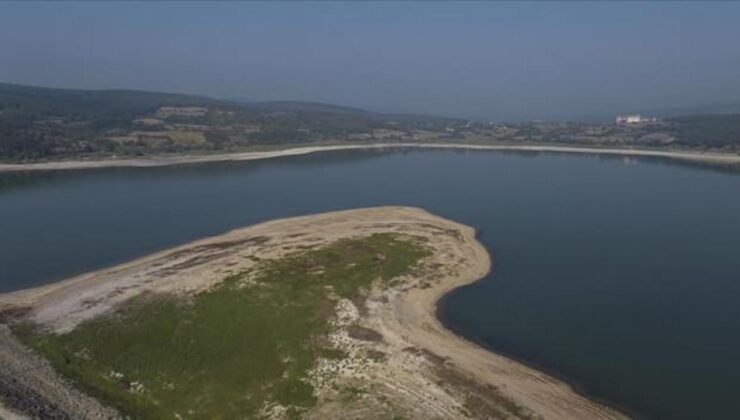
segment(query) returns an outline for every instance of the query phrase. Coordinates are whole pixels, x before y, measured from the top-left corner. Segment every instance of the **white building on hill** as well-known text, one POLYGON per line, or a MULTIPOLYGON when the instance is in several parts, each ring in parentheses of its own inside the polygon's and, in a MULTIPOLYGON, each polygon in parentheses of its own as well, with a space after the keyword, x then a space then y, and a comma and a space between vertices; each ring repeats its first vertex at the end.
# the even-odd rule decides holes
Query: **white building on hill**
POLYGON ((616 125, 624 125, 637 124, 648 121, 639 114, 631 114, 629 115, 621 115, 616 117, 616 125))

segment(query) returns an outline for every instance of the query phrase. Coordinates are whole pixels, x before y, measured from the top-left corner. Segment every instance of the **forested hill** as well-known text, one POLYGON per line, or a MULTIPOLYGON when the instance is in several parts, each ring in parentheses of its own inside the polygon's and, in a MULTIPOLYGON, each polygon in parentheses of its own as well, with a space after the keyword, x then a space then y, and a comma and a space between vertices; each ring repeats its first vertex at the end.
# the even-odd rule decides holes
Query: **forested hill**
POLYGON ((46 88, 0 83, 0 160, 24 160, 115 155, 134 155, 188 151, 221 151, 238 150, 254 145, 326 141, 363 141, 401 139, 415 132, 444 132, 449 125, 459 124, 458 120, 434 117, 383 114, 332 105, 290 101, 247 103, 180 94, 126 90, 79 90, 46 88))
POLYGON ((672 128, 676 138, 684 144, 691 146, 700 146, 712 148, 725 148, 730 149, 736 152, 740 152, 740 113, 724 113, 722 114, 709 114, 682 116, 671 119, 672 128))
POLYGON ((430 116, 386 114, 335 105, 295 101, 247 102, 236 99, 224 100, 192 95, 126 90, 76 90, 43 88, 0 83, 0 161, 22 161, 113 157, 178 153, 199 153, 241 151, 257 146, 325 142, 401 142, 458 141, 506 144, 542 144, 706 150, 740 154, 740 113, 723 113, 683 116, 662 119, 648 118, 636 124, 565 122, 530 122, 514 124, 470 121, 430 116))
POLYGON ((53 114, 60 117, 64 116, 73 117, 97 117, 111 115, 119 119, 124 119, 143 114, 154 113, 159 106, 186 106, 217 105, 219 101, 203 97, 177 94, 128 90, 80 90, 47 88, 0 83, 0 107, 2 107, 4 117, 41 117, 45 114, 53 114))

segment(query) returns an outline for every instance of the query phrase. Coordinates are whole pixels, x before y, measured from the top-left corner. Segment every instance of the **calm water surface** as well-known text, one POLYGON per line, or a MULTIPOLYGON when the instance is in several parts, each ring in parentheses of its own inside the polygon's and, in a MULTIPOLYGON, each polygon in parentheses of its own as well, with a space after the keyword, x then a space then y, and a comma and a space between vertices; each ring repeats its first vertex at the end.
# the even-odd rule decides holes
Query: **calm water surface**
POLYGON ((494 257, 494 272, 483 280, 446 296, 439 314, 455 331, 491 347, 556 372, 582 385, 589 393, 615 402, 651 418, 736 418, 740 379, 740 175, 674 164, 667 161, 559 155, 508 154, 497 152, 419 151, 343 151, 265 161, 143 169, 125 169, 0 175, 0 292, 43 284, 79 273, 117 263, 204 236, 269 219, 330 210, 389 204, 415 205, 479 228, 481 240, 494 257))

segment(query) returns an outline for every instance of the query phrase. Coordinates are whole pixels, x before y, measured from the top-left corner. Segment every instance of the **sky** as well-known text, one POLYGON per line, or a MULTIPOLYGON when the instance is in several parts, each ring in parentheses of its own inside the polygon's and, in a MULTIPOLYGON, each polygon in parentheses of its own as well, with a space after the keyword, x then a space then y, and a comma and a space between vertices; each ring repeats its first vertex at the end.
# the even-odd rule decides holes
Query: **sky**
POLYGON ((305 100, 333 103, 387 112, 421 113, 500 121, 536 119, 584 119, 631 111, 740 102, 740 2, 528 2, 524 3, 452 2, 207 2, 80 2, 0 2, 0 82, 74 88, 126 88, 245 98, 251 100, 305 100))

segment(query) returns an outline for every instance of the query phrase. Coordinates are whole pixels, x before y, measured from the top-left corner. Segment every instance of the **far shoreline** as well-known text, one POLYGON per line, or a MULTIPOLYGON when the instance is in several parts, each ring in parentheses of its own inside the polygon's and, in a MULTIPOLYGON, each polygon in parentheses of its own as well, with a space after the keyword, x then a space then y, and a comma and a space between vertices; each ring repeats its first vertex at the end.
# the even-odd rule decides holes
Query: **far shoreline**
POLYGON ((259 160, 291 156, 298 156, 321 152, 347 150, 405 149, 479 150, 546 153, 603 155, 665 158, 682 161, 715 165, 740 165, 740 154, 671 150, 665 150, 634 148, 616 148, 570 145, 504 144, 456 143, 435 143, 388 143, 304 145, 273 150, 238 152, 220 154, 151 156, 135 158, 89 160, 68 160, 25 163, 0 163, 0 173, 35 171, 49 171, 131 167, 131 168, 160 167, 178 165, 259 160))

